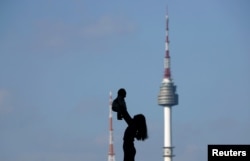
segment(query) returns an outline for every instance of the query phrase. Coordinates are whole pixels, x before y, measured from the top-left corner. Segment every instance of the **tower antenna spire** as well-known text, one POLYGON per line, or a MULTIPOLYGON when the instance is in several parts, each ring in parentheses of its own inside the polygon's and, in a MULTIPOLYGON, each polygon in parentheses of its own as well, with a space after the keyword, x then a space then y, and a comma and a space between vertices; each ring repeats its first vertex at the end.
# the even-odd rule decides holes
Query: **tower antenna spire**
POLYGON ((171 75, 170 62, 170 58, 169 45, 170 41, 169 43, 169 20, 168 11, 168 7, 166 7, 166 29, 165 33, 166 31, 165 47, 165 51, 164 66, 164 78, 172 80, 171 79, 171 75))
POLYGON ((112 97, 112 92, 110 92, 109 95, 109 148, 108 157, 108 161, 115 161, 115 156, 113 142, 113 133, 112 118, 112 100, 113 102, 112 97))
POLYGON ((164 68, 164 75, 160 90, 158 97, 158 105, 163 106, 164 108, 164 142, 163 153, 164 161, 172 161, 173 156, 172 135, 172 117, 171 119, 172 111, 172 106, 177 105, 178 103, 178 94, 176 94, 176 87, 173 82, 171 77, 170 62, 169 41, 169 23, 168 8, 166 11, 166 34, 165 47, 164 68))

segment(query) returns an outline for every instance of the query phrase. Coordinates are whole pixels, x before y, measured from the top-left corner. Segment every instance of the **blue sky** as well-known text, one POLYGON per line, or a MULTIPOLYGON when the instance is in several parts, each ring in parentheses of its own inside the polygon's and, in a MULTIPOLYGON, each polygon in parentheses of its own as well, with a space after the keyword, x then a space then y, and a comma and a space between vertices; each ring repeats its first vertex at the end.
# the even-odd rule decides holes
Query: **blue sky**
MULTIPOLYGON (((0 160, 7 161, 98 161, 107 159, 108 149, 108 106, 109 90, 116 98, 116 91, 121 87, 127 88, 127 106, 131 115, 142 113, 146 116, 150 138, 144 142, 134 142, 137 149, 136 160, 150 161, 155 160, 162 160, 163 132, 163 108, 157 105, 157 97, 163 75, 163 66, 165 35, 165 20, 166 4, 168 4, 170 23, 170 47, 172 74, 180 98, 178 106, 173 107, 173 141, 175 161, 207 161, 207 144, 249 144, 250 129, 249 125, 250 119, 250 44, 250 18, 250 4, 248 0, 192 0, 126 1, 117 1, 111 0, 105 1, 75 0, 70 1, 62 0, 30 0, 16 1, 0 1, 0 132, 0 160)), ((119 161, 123 159, 122 142, 123 132, 126 127, 125 123, 114 119, 114 133, 116 160, 119 161)))

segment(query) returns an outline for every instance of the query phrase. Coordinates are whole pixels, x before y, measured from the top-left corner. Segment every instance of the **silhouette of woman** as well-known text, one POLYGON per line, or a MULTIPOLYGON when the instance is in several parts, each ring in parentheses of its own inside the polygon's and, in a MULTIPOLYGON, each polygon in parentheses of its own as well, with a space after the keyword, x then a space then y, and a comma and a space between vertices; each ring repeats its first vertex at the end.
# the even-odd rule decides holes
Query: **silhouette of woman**
POLYGON ((123 144, 124 156, 124 161, 134 161, 135 159, 136 150, 134 146, 134 138, 138 139, 136 140, 140 140, 144 141, 148 137, 147 130, 146 120, 144 115, 140 114, 136 115, 135 115, 133 119, 132 119, 128 122, 128 126, 125 131, 124 134, 123 140, 124 140, 123 144))

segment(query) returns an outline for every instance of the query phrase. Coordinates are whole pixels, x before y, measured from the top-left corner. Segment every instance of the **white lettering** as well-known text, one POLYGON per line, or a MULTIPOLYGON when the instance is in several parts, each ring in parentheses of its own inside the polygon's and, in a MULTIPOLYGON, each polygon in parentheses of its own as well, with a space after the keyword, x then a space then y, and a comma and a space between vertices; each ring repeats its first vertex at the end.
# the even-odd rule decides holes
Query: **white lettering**
MULTIPOLYGON (((233 156, 238 156, 238 152, 239 152, 239 156, 241 152, 242 151, 238 151, 237 153, 237 151, 233 151, 233 156)), ((230 149, 230 151, 231 151, 231 150, 230 149)))
POLYGON ((246 156, 246 151, 240 151, 242 152, 242 156, 246 156))
POLYGON ((219 151, 219 156, 224 156, 224 151, 219 151))
POLYGON ((212 156, 216 155, 217 157, 218 155, 218 149, 212 149, 212 156))
POLYGON ((212 149, 212 156, 246 156, 246 154, 247 156, 246 151, 234 151, 231 149, 228 151, 220 151, 217 149, 212 149))

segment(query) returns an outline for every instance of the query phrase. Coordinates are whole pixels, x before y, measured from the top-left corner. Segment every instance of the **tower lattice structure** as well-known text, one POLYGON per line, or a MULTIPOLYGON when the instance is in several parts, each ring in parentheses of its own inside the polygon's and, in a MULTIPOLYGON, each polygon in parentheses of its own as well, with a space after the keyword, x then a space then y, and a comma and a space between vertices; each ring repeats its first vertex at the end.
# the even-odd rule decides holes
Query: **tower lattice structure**
POLYGON ((112 94, 110 91, 109 96, 109 146, 108 157, 108 161, 115 161, 114 145, 113 144, 113 133, 112 118, 112 100, 113 102, 112 98, 112 94))

